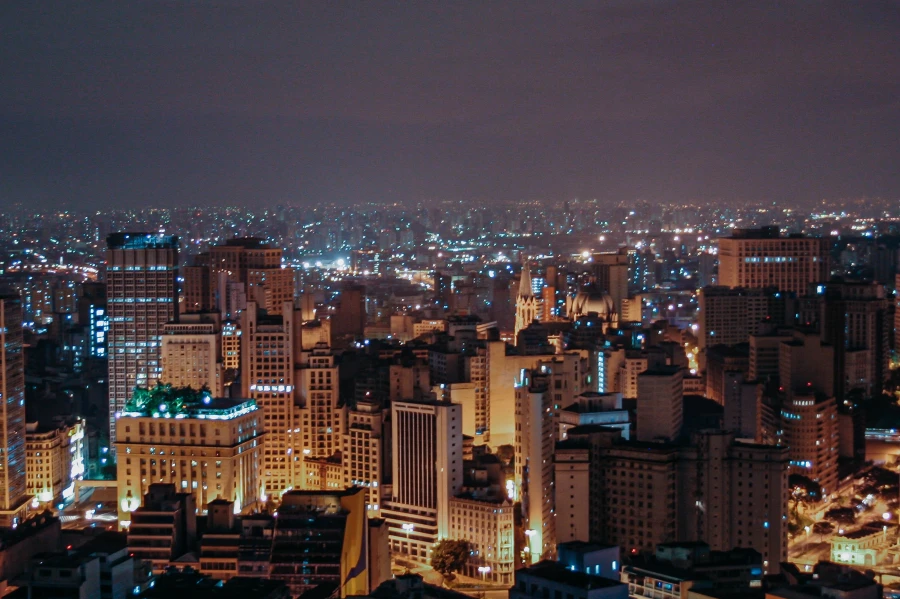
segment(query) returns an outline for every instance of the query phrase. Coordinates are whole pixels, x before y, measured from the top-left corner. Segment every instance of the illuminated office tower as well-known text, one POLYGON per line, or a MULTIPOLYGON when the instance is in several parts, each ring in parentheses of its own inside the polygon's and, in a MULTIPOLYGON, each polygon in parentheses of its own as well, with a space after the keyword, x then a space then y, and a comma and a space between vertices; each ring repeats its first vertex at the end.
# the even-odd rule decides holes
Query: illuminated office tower
POLYGON ((344 487, 349 488, 356 486, 366 489, 366 503, 369 516, 374 518, 380 514, 382 500, 381 495, 391 466, 385 463, 390 455, 389 449, 384 446, 391 440, 384 432, 384 412, 379 402, 363 400, 357 402, 355 409, 348 411, 348 421, 343 443, 344 487))
POLYGON ((515 486, 517 498, 521 503, 530 561, 534 563, 553 556, 555 546, 554 483, 553 485, 555 441, 558 436, 558 425, 554 410, 553 387, 550 374, 545 371, 524 369, 516 389, 515 428, 515 486))
MULTIPOLYGON (((294 273, 292 268, 282 266, 282 249, 274 248, 257 238, 240 238, 228 240, 225 244, 211 247, 209 251, 209 260, 211 276, 217 282, 221 310, 222 296, 231 294, 228 283, 243 283, 246 300, 254 302, 261 308, 273 315, 281 314, 286 302, 293 303, 294 289, 294 273), (220 274, 225 274, 224 280, 220 274)), ((233 316, 234 310, 230 310, 228 314, 233 316)))
MULTIPOLYGON (((344 407, 339 406, 339 391, 338 370, 334 363, 334 357, 328 347, 323 344, 317 344, 313 349, 301 349, 299 360, 300 369, 297 373, 299 416, 302 444, 302 460, 313 459, 327 459, 335 456, 342 448, 346 414, 344 407)), ((304 469, 304 475, 307 481, 313 478, 304 469)), ((300 482, 301 487, 307 488, 306 482, 300 482)))
POLYGON ((122 409, 137 386, 151 387, 158 381, 162 370, 160 340, 165 325, 178 319, 177 295, 178 237, 148 233, 116 233, 107 237, 106 268, 107 290, 107 311, 109 319, 108 344, 108 358, 110 425, 110 440, 115 441, 116 413, 122 409))
POLYGON ((263 413, 264 428, 267 434, 263 463, 263 475, 266 494, 280 494, 285 490, 295 487, 295 469, 301 466, 300 461, 293 456, 294 445, 296 410, 294 399, 295 369, 293 309, 289 303, 285 303, 280 315, 267 315, 258 311, 256 303, 250 302, 244 312, 241 330, 242 391, 244 396, 256 400, 263 413))
POLYGON ((382 516, 388 522, 391 553, 405 556, 416 562, 428 565, 432 548, 437 541, 448 537, 450 533, 449 515, 450 499, 460 493, 463 480, 462 451, 462 412, 460 406, 446 402, 422 401, 418 402, 396 402, 391 405, 392 439, 392 499, 382 507, 382 516))
POLYGON ((514 332, 517 344, 519 333, 523 330, 538 318, 538 300, 533 291, 529 264, 523 263, 518 292, 515 303, 516 311, 514 332))
POLYGON ((216 322, 203 319, 200 313, 191 315, 184 315, 179 322, 165 325, 161 340, 162 348, 162 369, 161 381, 177 387, 189 387, 199 390, 205 387, 209 389, 215 397, 223 397, 223 365, 221 357, 221 339, 216 322))
POLYGON ((120 526, 126 526, 152 484, 165 483, 173 484, 178 492, 191 494, 198 509, 205 512, 210 501, 221 499, 234 502, 236 512, 251 507, 259 501, 263 493, 262 478, 262 453, 264 446, 264 433, 261 412, 253 400, 221 398, 199 393, 175 398, 168 397, 163 404, 152 390, 132 399, 120 413, 118 420, 119 436, 116 442, 119 459, 117 473, 120 526))
POLYGON ((719 271, 718 276, 719 285, 729 287, 760 288, 774 286, 782 292, 806 293, 809 284, 826 281, 829 277, 828 246, 826 239, 792 234, 783 238, 777 226, 769 226, 758 229, 734 229, 732 235, 718 240, 719 271))
POLYGON ((28 501, 26 482, 26 421, 22 322, 23 316, 21 298, 17 295, 0 295, 0 424, 2 431, 0 442, 0 526, 15 526, 24 519, 28 501))
POLYGON ((240 323, 228 320, 223 322, 220 330, 223 361, 223 367, 227 370, 237 371, 240 367, 241 333, 240 323))

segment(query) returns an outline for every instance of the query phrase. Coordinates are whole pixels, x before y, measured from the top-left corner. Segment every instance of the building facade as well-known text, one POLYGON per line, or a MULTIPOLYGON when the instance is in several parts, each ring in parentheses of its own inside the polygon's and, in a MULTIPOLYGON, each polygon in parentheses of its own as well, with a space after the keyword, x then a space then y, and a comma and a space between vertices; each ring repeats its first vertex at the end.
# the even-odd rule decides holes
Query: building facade
POLYGON ((26 470, 26 426, 24 358, 22 324, 23 320, 22 301, 18 295, 0 295, 0 429, 3 452, 0 456, 0 524, 7 526, 17 525, 24 520, 28 501, 26 470))
POLYGON ((735 229, 732 236, 718 239, 719 274, 718 279, 719 285, 730 287, 758 288, 773 286, 782 292, 805 293, 809 284, 826 281, 829 276, 829 258, 827 240, 823 238, 806 237, 799 235, 781 236, 778 227, 765 227, 755 230, 735 229))
POLYGON ((107 238, 106 264, 108 331, 107 335, 110 429, 110 441, 116 441, 116 413, 122 409, 137 386, 151 387, 158 381, 162 371, 161 356, 161 337, 165 324, 176 320, 178 315, 178 239, 174 236, 146 233, 116 233, 107 238))
POLYGON ((120 524, 124 527, 153 483, 173 484, 179 493, 191 494, 195 506, 203 512, 212 500, 221 499, 232 501, 238 511, 254 506, 264 497, 262 473, 264 441, 262 412, 253 400, 215 398, 199 393, 198 398, 184 401, 177 399, 159 400, 159 396, 152 396, 147 403, 131 402, 119 415, 118 424, 122 429, 118 440, 119 465, 117 470, 120 524))

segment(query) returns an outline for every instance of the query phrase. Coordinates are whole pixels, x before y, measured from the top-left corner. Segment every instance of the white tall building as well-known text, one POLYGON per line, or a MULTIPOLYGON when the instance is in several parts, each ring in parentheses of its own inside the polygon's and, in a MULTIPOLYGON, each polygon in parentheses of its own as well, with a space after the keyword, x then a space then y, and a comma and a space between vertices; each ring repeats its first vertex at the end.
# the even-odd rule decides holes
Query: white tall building
POLYGON ((393 477, 391 501, 385 503, 381 514, 388 522, 391 551, 422 563, 429 563, 432 547, 439 540, 450 536, 449 512, 451 499, 460 493, 463 479, 462 416, 461 406, 447 402, 429 401, 393 402, 391 409, 392 433, 392 473, 393 477))
POLYGON ((158 381, 162 371, 161 356, 161 337, 165 324, 177 320, 178 308, 177 271, 178 267, 178 237, 148 233, 116 233, 107 238, 106 265, 108 328, 108 362, 110 441, 115 442, 116 413, 123 408, 137 386, 152 387, 158 381))

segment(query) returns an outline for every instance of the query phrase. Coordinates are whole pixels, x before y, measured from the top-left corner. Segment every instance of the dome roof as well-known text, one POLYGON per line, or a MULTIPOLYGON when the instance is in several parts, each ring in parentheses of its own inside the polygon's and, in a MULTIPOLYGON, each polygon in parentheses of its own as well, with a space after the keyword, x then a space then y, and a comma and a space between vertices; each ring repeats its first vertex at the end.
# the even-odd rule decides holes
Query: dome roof
POLYGON ((598 317, 605 319, 613 319, 616 313, 614 301, 609 294, 590 289, 584 289, 575 295, 571 305, 570 318, 575 319, 590 313, 597 313, 598 317))

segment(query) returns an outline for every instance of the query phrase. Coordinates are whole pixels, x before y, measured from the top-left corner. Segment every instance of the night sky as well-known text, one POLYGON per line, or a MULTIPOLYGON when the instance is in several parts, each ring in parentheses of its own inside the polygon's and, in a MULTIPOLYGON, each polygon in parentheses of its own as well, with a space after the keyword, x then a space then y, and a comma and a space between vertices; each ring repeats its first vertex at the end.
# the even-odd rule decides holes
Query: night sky
POLYGON ((764 1, 484 2, 351 2, 170 1, 58 2, 0 2, 0 207, 22 202, 44 207, 308 203, 429 199, 590 198, 663 201, 731 199, 807 200, 867 195, 900 196, 900 2, 872 0, 860 2, 764 1))

